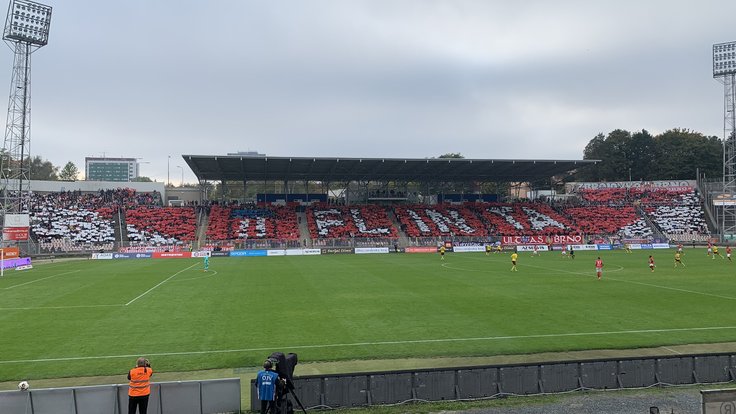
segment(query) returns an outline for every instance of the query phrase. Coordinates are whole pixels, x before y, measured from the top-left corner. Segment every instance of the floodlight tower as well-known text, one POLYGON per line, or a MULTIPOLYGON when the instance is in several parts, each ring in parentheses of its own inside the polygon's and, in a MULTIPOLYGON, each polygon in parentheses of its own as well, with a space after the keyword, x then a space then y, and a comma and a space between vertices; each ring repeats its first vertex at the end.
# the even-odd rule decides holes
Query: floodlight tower
POLYGON ((2 38, 14 52, 14 61, 11 82, 3 152, 0 156, 0 186, 2 186, 2 213, 21 213, 23 206, 24 194, 28 194, 30 175, 30 123, 31 107, 30 103, 31 81, 31 54, 48 43, 52 7, 27 0, 11 0, 9 6, 2 38))
MULTIPOLYGON (((723 149, 723 194, 736 194, 736 42, 713 44, 713 77, 724 85, 724 126, 723 149)), ((736 205, 723 205, 723 211, 722 234, 727 237, 736 234, 736 205)))

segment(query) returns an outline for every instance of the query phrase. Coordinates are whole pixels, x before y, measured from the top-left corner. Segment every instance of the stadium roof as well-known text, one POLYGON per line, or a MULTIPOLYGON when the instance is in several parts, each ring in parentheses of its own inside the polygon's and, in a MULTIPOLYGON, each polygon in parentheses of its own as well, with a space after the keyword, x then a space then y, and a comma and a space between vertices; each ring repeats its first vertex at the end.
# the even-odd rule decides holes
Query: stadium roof
POLYGON ((587 165, 595 164, 599 160, 503 160, 442 158, 420 159, 380 158, 338 158, 251 156, 229 155, 224 156, 184 155, 182 156, 199 180, 212 181, 318 181, 326 182, 345 181, 439 181, 448 182, 481 181, 492 182, 525 181, 548 178, 587 165))

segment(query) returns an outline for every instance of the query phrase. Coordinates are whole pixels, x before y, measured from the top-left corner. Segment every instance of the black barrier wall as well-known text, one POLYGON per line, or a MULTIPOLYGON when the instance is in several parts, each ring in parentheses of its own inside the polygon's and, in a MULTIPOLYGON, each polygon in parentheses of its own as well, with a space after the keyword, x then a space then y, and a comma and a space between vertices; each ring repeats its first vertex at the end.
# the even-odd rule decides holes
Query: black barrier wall
MULTIPOLYGON (((603 360, 573 361, 526 364, 447 368, 426 370, 347 374, 339 375, 294 377, 295 393, 305 408, 345 408, 419 401, 462 400, 499 397, 511 395, 528 395, 586 390, 619 389, 688 384, 718 383, 736 380, 736 354, 709 354, 603 360)), ((254 387, 251 381, 251 410, 256 411, 260 409, 254 387)))

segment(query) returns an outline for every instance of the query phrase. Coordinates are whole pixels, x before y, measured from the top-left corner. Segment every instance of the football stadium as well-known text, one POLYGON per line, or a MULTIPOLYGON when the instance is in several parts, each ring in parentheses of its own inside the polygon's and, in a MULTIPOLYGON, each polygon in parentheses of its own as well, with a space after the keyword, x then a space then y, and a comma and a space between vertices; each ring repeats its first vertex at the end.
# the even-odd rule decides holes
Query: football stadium
MULTIPOLYGON (((5 141, 0 159, 3 239, 0 248, 0 413, 123 413, 134 403, 153 413, 284 413, 346 409, 434 411, 499 408, 492 403, 511 400, 517 413, 545 398, 610 396, 609 391, 695 389, 701 413, 734 412, 736 371, 736 266, 732 252, 736 238, 736 42, 713 44, 713 77, 725 86, 724 139, 676 129, 654 136, 617 130, 590 142, 581 159, 498 159, 447 154, 435 158, 377 157, 328 157, 302 153, 280 156, 251 153, 193 154, 184 144, 173 158, 181 165, 181 185, 138 179, 138 158, 87 157, 85 180, 34 177, 28 140, 30 120, 30 54, 48 43, 51 7, 26 0, 11 0, 4 35, 15 56, 5 141), (606 172, 619 154, 611 143, 623 136, 632 146, 645 135, 651 142, 640 164, 631 161, 612 175, 606 172), (713 147, 716 175, 682 143, 671 136, 713 147), (184 171, 196 177, 196 184, 184 186, 184 171), (651 172, 648 163, 677 167, 651 172)), ((650 394, 631 410, 687 412, 677 401, 650 394)))
POLYGON ((357 370, 376 369, 394 391, 385 395, 374 378, 374 402, 339 387, 323 389, 314 382, 355 380, 356 370, 300 378, 300 365, 295 366, 294 393, 309 408, 336 408, 434 399, 411 392, 418 382, 390 378, 407 375, 408 369, 447 369, 447 363, 474 364, 486 371, 508 366, 491 361, 514 361, 508 378, 489 378, 485 389, 452 386, 448 395, 442 382, 432 385, 442 401, 547 393, 572 381, 572 390, 731 381, 730 372, 712 365, 727 361, 736 323, 731 316, 733 265, 728 243, 722 243, 702 197, 708 183, 693 180, 566 184, 567 193, 536 200, 514 199, 497 194, 429 194, 436 202, 417 202, 408 187, 371 186, 388 182, 413 182, 438 172, 453 182, 500 177, 534 181, 535 174, 556 175, 597 161, 322 159, 182 155, 201 180, 233 181, 238 176, 266 182, 301 181, 367 182, 338 197, 317 193, 262 193, 252 201, 206 200, 183 206, 165 206, 166 193, 138 191, 129 186, 85 191, 29 193, 29 239, 5 248, 7 264, 13 252, 30 263, 5 268, 0 283, 4 332, 0 376, 10 388, 22 380, 33 384, 64 376, 66 385, 85 385, 92 377, 108 378, 125 371, 138 355, 149 358, 155 369, 176 374, 245 373, 238 398, 251 405, 249 377, 272 352, 295 353, 302 364, 347 362, 357 370), (536 382, 543 365, 552 363, 621 365, 643 357, 636 381, 596 379, 600 372, 585 379, 576 371, 556 372, 544 389, 536 382), (699 374, 685 360, 709 361, 699 374), (602 276, 594 267, 602 260, 602 276), (406 367, 398 372, 385 366, 406 367))

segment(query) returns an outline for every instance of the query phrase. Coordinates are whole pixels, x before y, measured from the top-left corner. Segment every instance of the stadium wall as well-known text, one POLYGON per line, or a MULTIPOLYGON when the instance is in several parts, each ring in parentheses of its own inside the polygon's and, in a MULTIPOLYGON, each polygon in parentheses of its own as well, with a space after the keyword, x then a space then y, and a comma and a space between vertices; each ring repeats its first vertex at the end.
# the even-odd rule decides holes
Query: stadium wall
MULTIPOLYGON (((9 414, 17 413, 32 414, 90 414, 103 412, 124 413, 128 411, 128 384, 123 384, 97 386, 41 389, 26 391, 8 391, 0 392, 0 413, 9 414)), ((241 386, 239 377, 230 379, 152 383, 148 409, 148 414, 174 413, 186 414, 241 413, 241 386)))
MULTIPOLYGON (((605 360, 567 361, 524 364, 445 368, 439 369, 294 377, 294 392, 306 409, 321 409, 344 408, 426 401, 488 399, 516 395, 533 395, 595 390, 646 388, 656 386, 710 384, 730 382, 735 380, 736 354, 700 354, 660 357, 651 357, 605 360)), ((251 410, 259 411, 255 388, 251 386, 251 410)))

